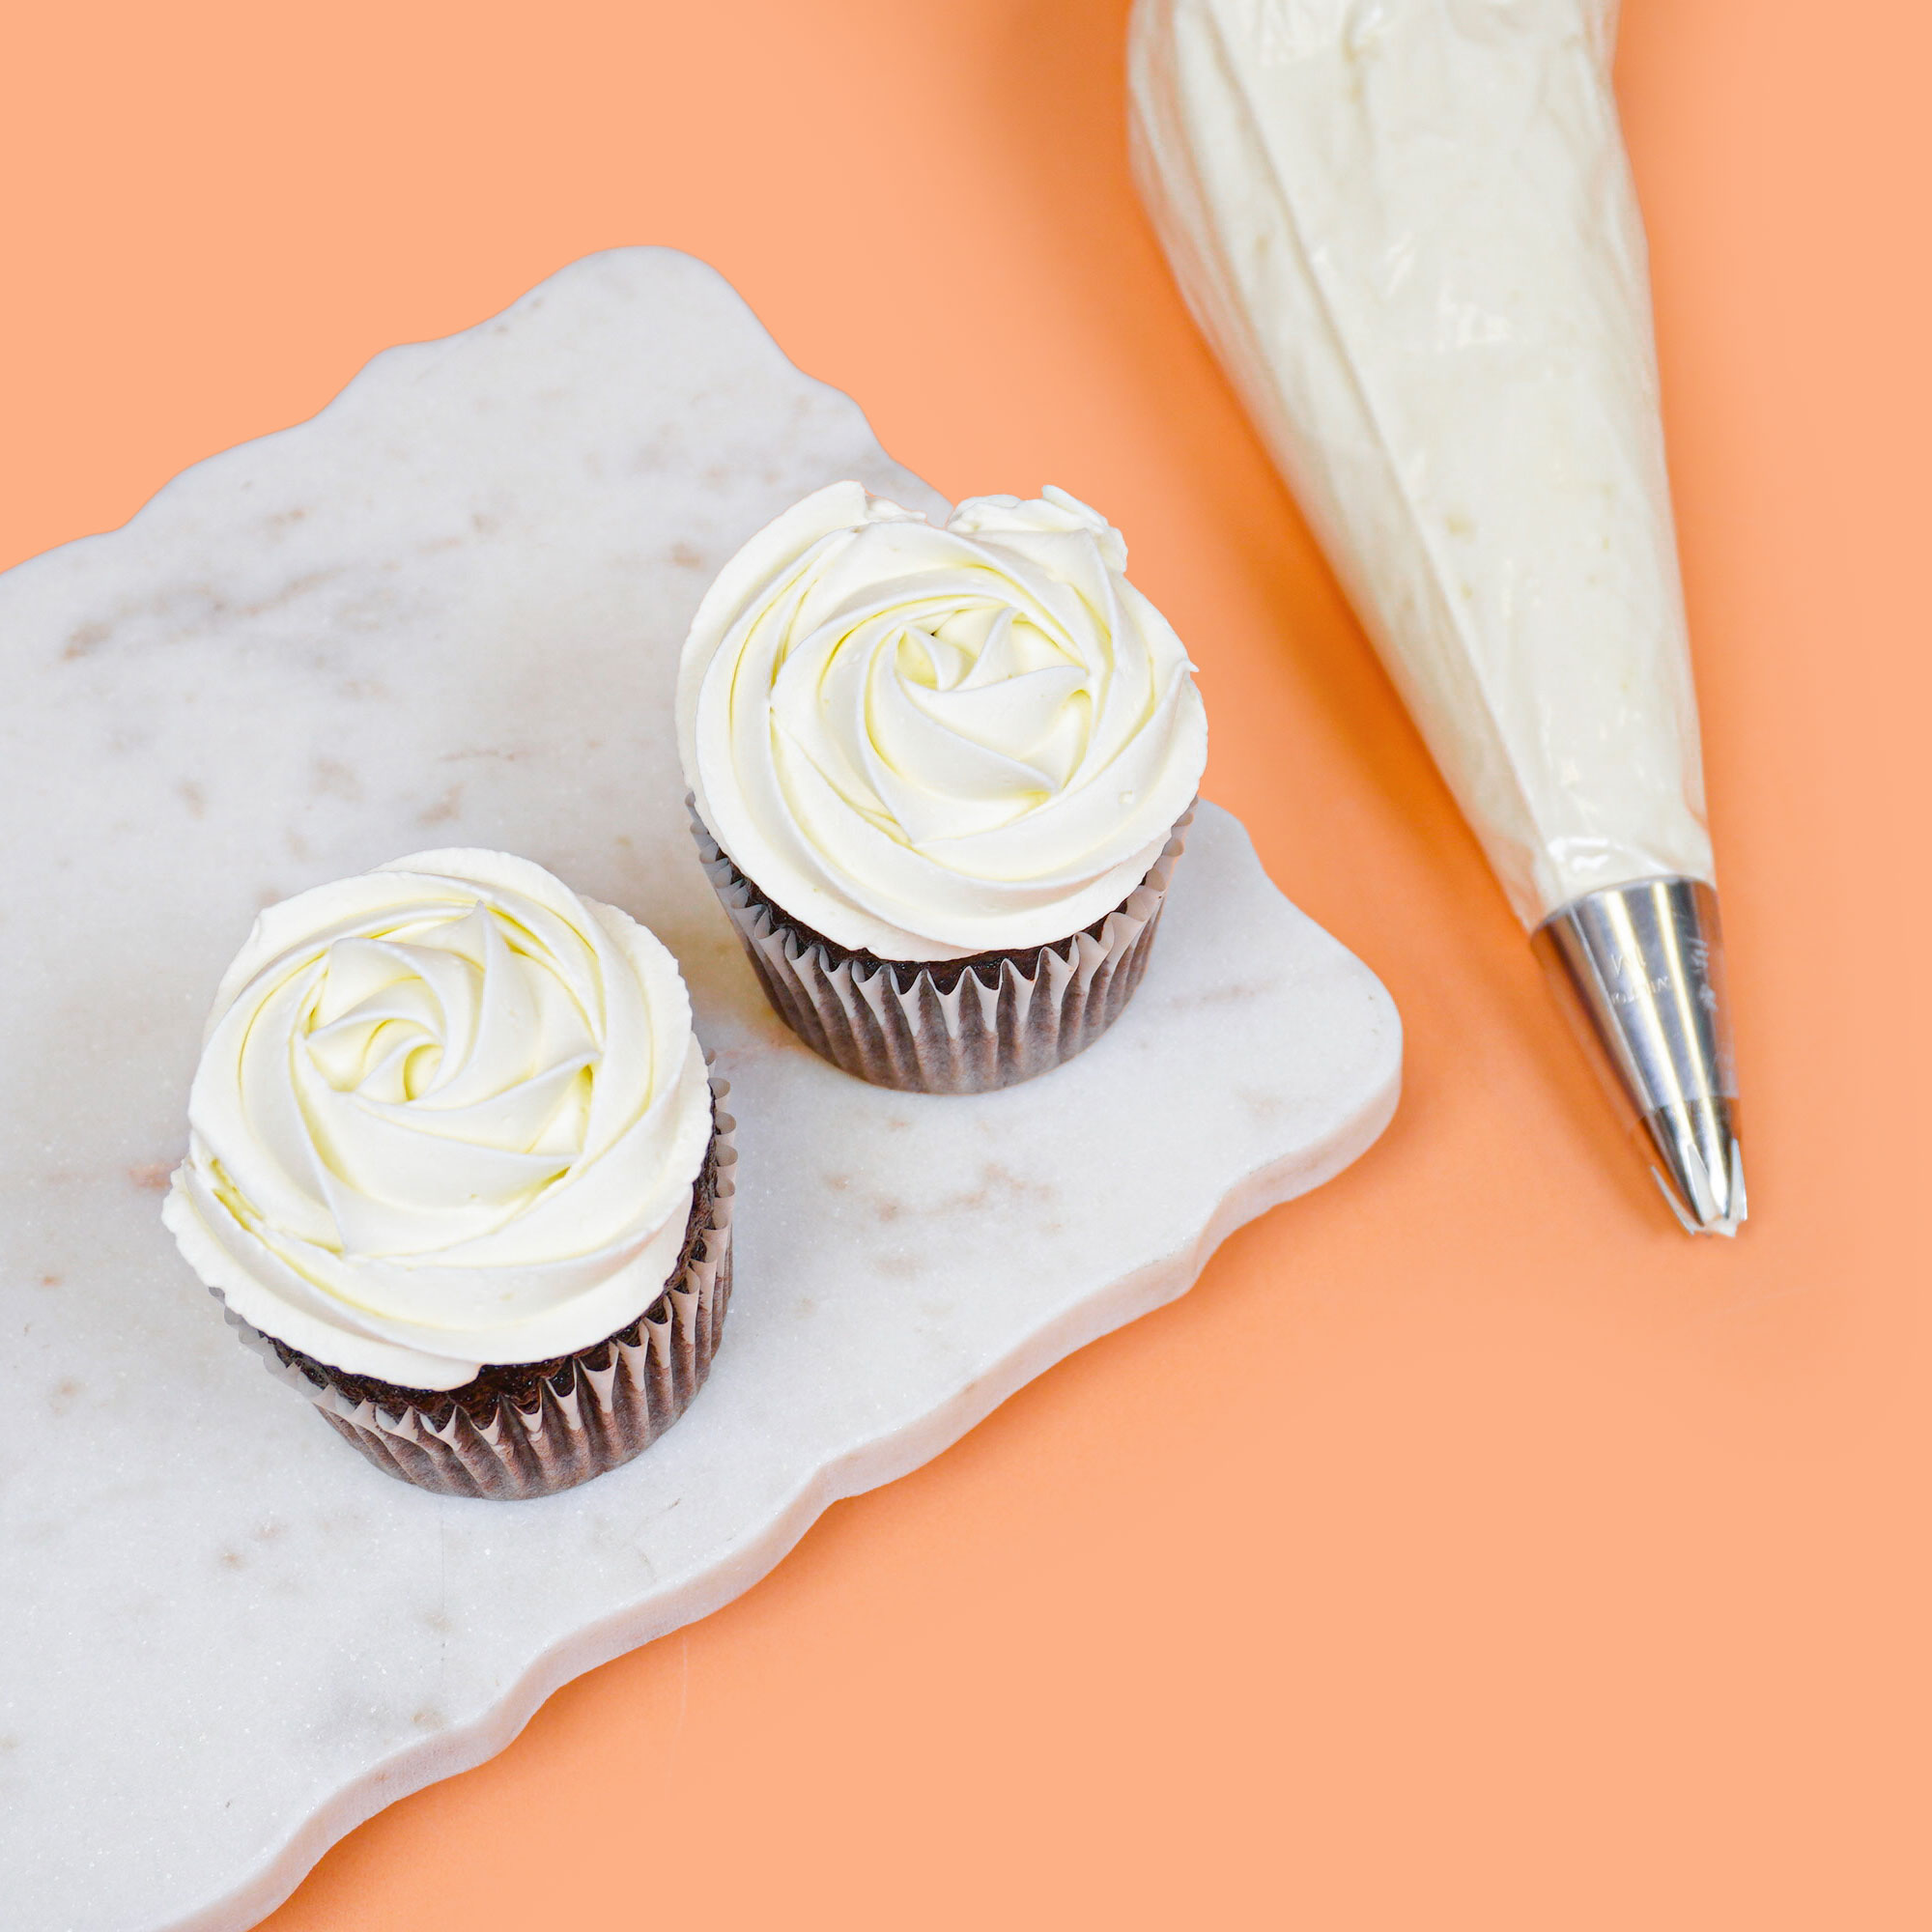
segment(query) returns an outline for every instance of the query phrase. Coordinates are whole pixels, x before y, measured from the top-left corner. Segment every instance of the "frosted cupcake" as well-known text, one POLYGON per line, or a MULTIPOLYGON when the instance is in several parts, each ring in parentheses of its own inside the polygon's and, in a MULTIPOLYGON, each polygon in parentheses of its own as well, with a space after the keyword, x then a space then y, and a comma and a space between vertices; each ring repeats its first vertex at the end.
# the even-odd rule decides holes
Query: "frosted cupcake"
POLYGON ((184 1254, 237 1325, 358 1450, 389 1474, 448 1494, 519 1498, 562 1490, 631 1459, 678 1418, 706 1377, 728 1301, 733 1122, 717 1112, 678 966, 659 941, 623 913, 578 896, 537 865, 497 852, 445 849, 302 894, 263 913, 217 992, 189 1102, 190 1145, 162 1212, 184 1254))
POLYGON ((1206 719, 1180 639, 1124 576, 1125 543, 1099 514, 1052 487, 1039 501, 991 496, 962 502, 942 529, 847 481, 815 493, 755 535, 724 568, 701 604, 683 651, 677 703, 680 747, 702 859, 774 1008, 808 1044, 847 1071, 887 1087, 951 1094, 1003 1087, 1052 1068, 1089 1045, 1121 1012, 1142 976, 1206 758, 1206 719))

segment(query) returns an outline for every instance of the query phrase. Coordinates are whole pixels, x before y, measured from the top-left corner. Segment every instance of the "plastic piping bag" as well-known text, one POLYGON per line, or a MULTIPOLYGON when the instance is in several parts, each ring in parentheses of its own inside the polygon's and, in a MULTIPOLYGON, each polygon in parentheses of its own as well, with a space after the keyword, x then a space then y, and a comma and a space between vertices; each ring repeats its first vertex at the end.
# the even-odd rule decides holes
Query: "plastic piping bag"
POLYGON ((1609 82, 1616 12, 1611 0, 1137 0, 1130 30, 1130 116, 1136 176, 1185 297, 1300 502, 1518 914, 1576 1000, 1614 1088, 1641 1124, 1661 1184, 1688 1227, 1732 1233, 1745 1210, 1729 1051, 1719 995, 1714 870, 1704 813, 1696 716, 1661 428, 1644 240, 1609 82))

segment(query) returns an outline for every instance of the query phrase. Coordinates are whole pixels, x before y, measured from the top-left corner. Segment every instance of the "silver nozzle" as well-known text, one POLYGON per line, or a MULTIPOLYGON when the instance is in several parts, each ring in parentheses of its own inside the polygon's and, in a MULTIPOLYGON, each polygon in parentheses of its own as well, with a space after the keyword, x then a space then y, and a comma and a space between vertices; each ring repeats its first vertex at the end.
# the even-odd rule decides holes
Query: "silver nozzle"
POLYGON ((1716 894, 1702 882, 1666 876, 1591 893, 1562 908, 1538 928, 1533 941, 1627 1115, 1634 1112, 1662 1191, 1687 1232, 1733 1236, 1747 1214, 1737 1121, 1737 1089, 1721 983, 1721 943, 1716 894))

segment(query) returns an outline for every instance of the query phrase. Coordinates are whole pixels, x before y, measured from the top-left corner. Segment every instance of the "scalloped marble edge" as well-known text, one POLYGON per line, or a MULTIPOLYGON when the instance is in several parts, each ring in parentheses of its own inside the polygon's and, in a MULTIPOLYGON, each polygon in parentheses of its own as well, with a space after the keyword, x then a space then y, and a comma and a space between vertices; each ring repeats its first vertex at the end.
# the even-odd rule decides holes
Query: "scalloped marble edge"
POLYGON ((572 1680, 723 1608, 774 1571, 830 1505, 899 1480, 944 1453, 1021 1388, 1082 1348, 1187 1293, 1220 1244, 1240 1226, 1337 1177, 1371 1148, 1393 1118, 1401 1094, 1400 1055, 1391 1078, 1314 1164, 1293 1155, 1253 1171, 1229 1189, 1191 1248, 1147 1264, 1034 1333, 950 1402, 914 1423, 847 1451, 799 1489, 753 1547, 683 1582, 649 1605, 606 1618, 534 1659, 487 1718, 395 1755, 318 1806, 269 1862, 221 1900, 157 1928, 155 1932, 240 1932, 281 1906, 332 1846, 382 1810, 424 1788, 482 1764, 509 1746, 545 1702, 572 1680))

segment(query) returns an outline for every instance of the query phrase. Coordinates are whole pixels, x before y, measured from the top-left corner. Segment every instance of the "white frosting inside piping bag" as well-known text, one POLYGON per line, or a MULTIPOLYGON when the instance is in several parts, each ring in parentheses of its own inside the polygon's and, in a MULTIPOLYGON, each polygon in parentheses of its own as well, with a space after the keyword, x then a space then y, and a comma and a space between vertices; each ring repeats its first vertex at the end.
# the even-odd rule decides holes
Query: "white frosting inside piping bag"
POLYGON ((754 536, 723 571, 700 606, 684 650, 677 696, 681 755, 699 816, 739 868, 787 914, 845 948, 901 960, 935 960, 1060 941, 1114 909, 1145 877, 1198 788, 1206 758, 1206 719, 1183 646, 1158 611, 1124 579, 1125 544, 1100 515, 1052 487, 1037 501, 989 496, 960 503, 943 530, 847 481, 818 491, 754 536))
POLYGON ((1183 290, 1319 535, 1524 924, 1591 891, 1662 873, 1711 880, 1695 712, 1662 440, 1643 238, 1609 87, 1613 0, 1138 0, 1129 66, 1137 174, 1183 290))
POLYGON ((535 864, 491 851, 430 851, 267 909, 218 989, 190 1098, 190 1154, 175 1175, 163 1217, 195 1271, 253 1326, 332 1366, 419 1389, 455 1388, 488 1366, 568 1355, 628 1325, 659 1295, 678 1259, 712 1124, 709 1085, 679 970, 663 944, 621 912, 582 899, 535 864))

